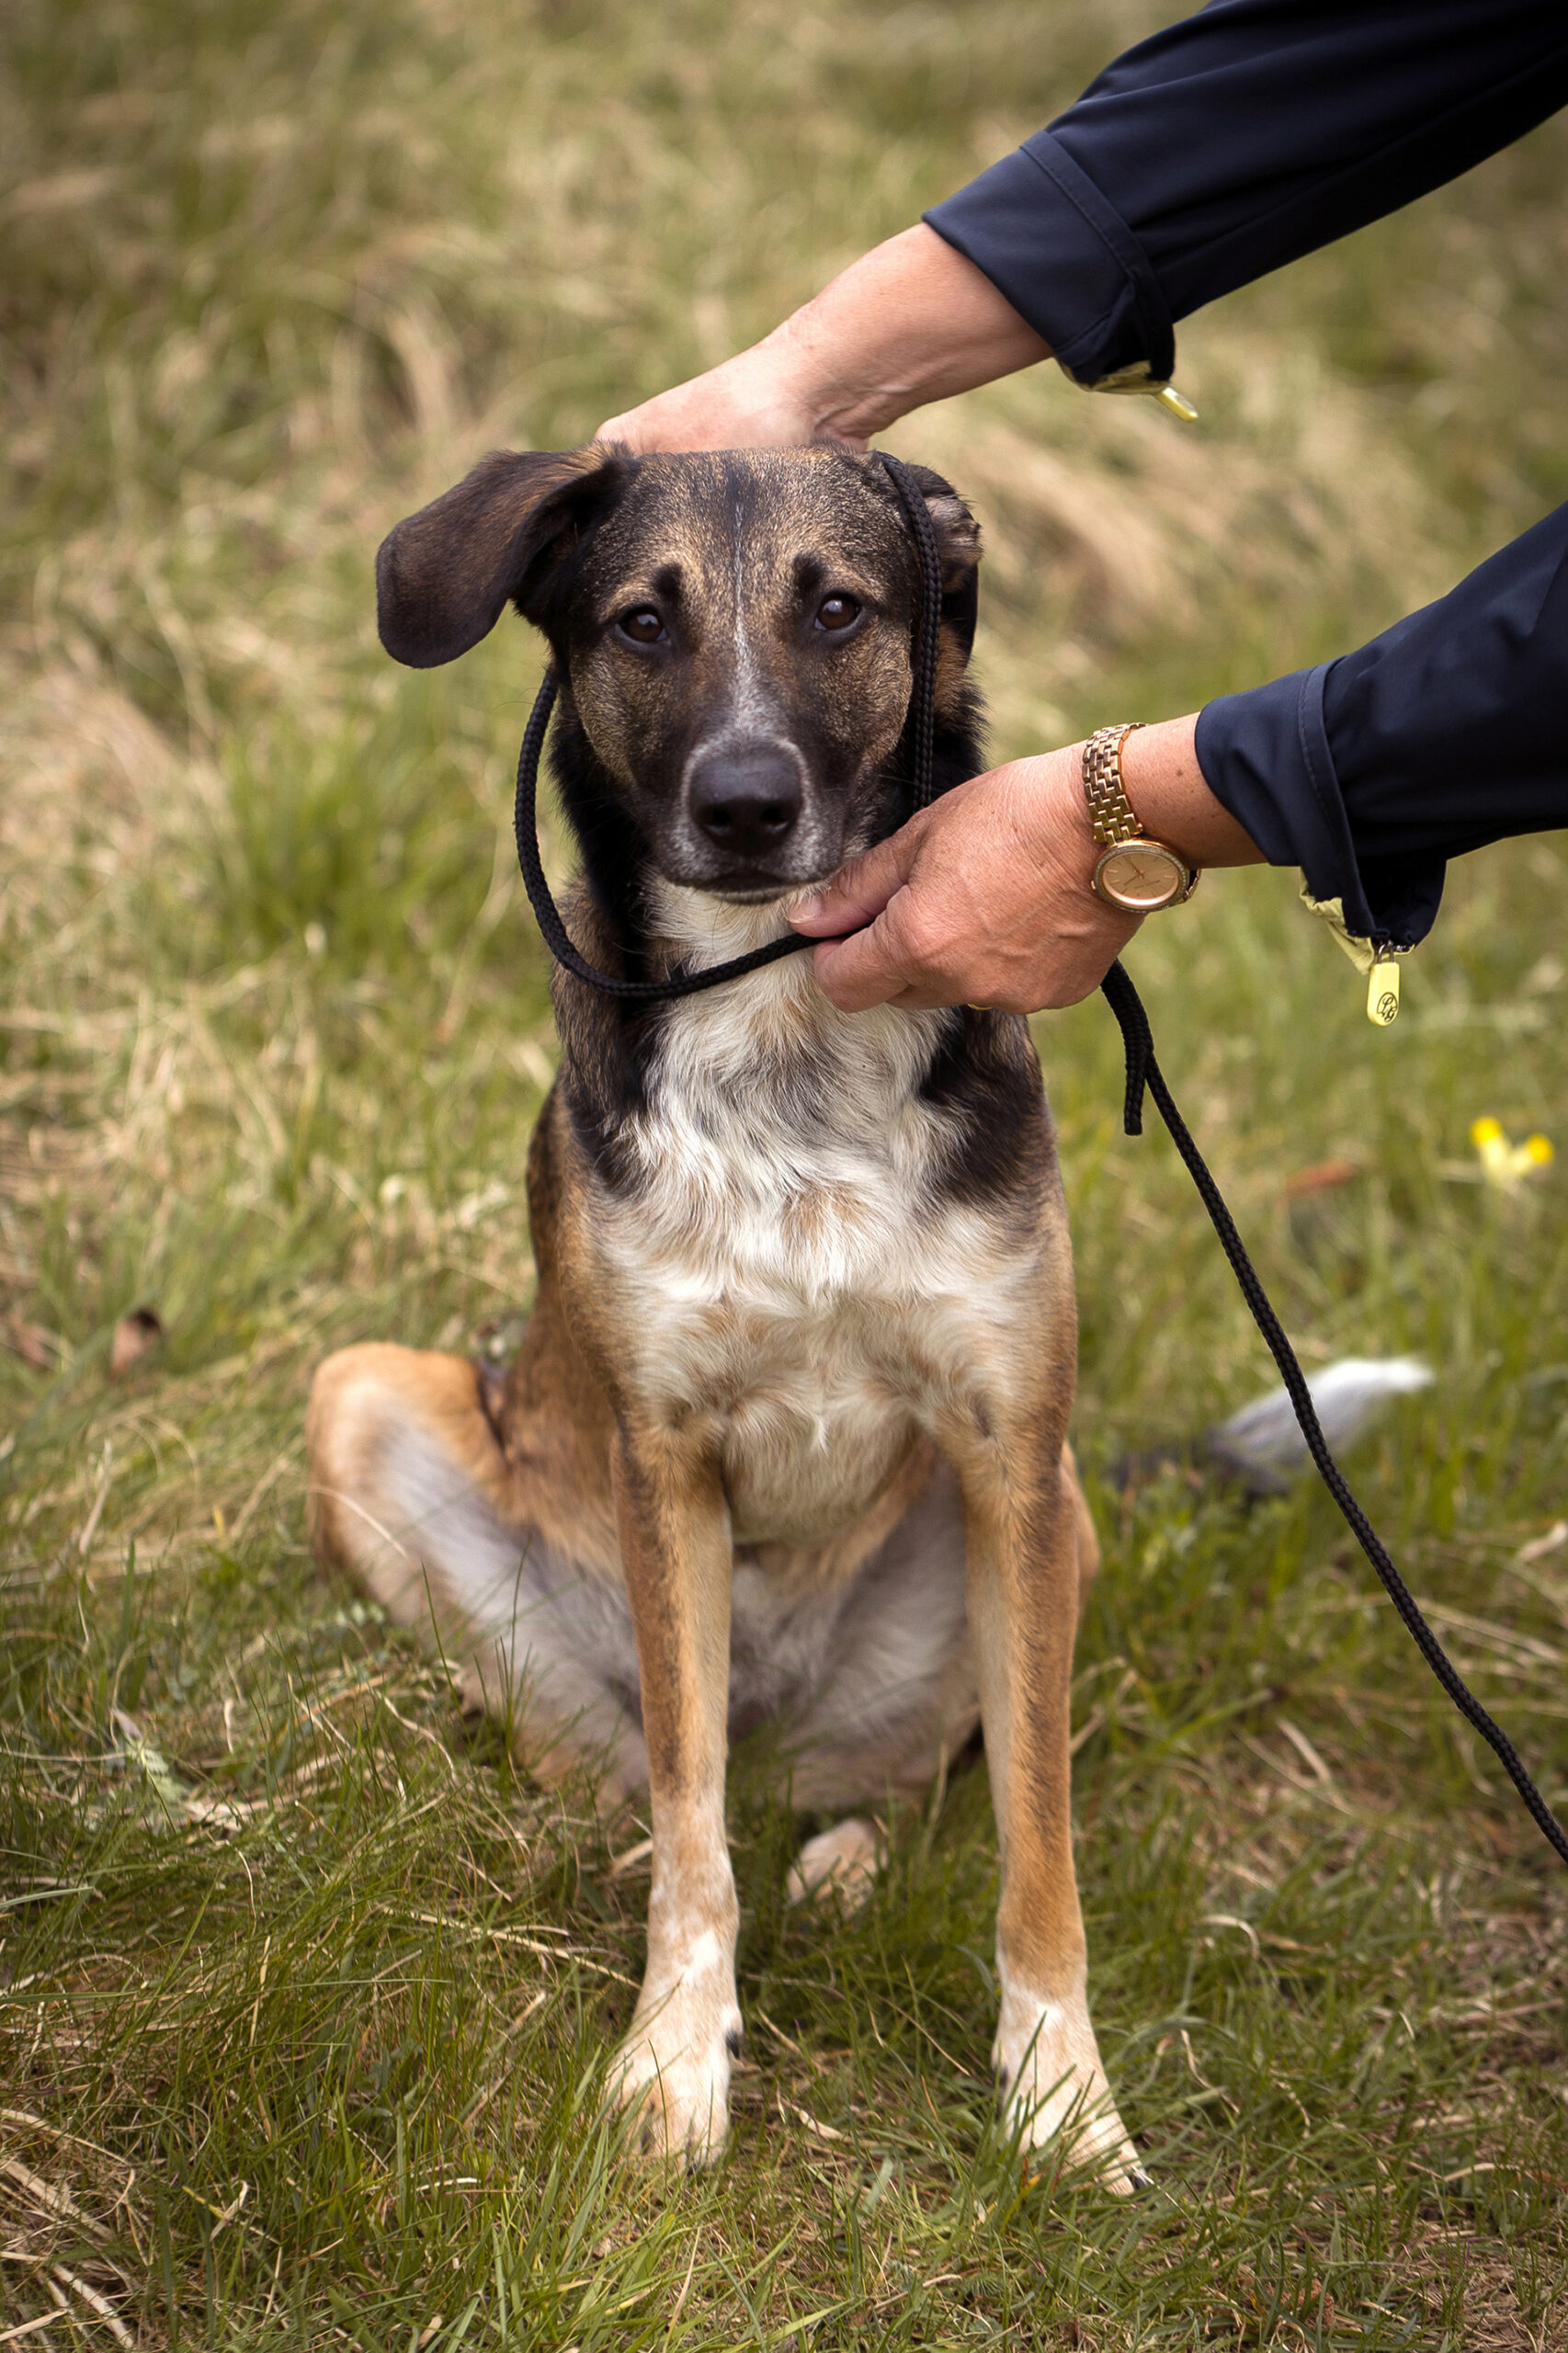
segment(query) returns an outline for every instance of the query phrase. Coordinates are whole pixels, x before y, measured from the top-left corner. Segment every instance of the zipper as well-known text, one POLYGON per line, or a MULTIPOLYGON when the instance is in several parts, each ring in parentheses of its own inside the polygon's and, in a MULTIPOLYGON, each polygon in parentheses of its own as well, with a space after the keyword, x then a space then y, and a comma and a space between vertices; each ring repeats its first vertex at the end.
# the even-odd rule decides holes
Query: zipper
POLYGON ((1396 1019, 1400 1009, 1401 980, 1399 959, 1411 951, 1411 943, 1399 943, 1387 934, 1367 937, 1352 933, 1346 925, 1342 899, 1321 901, 1313 898, 1303 882, 1299 895, 1310 911, 1326 923, 1339 947, 1367 982, 1366 1014, 1372 1025, 1385 1029, 1396 1019))
POLYGON ((1396 1019, 1400 1009, 1400 968, 1397 951, 1390 940, 1383 938, 1371 941, 1372 960, 1369 970, 1366 1007, 1368 1019, 1375 1026, 1387 1028, 1396 1019))

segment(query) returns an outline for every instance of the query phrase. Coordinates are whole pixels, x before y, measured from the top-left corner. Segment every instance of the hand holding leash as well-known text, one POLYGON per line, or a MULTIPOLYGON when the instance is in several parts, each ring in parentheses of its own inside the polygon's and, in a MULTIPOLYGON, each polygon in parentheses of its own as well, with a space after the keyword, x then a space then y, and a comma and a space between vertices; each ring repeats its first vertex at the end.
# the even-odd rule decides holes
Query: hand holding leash
MULTIPOLYGON (((1140 915, 1096 894, 1090 881, 1105 860, 1108 835, 1097 826, 1084 788, 1085 745, 1076 745, 1001 767, 954 789, 892 837, 850 864, 790 920, 816 940, 815 974, 825 994, 845 1011, 888 1002, 910 1007, 968 1003, 1025 1013, 1070 1006, 1093 992, 1138 927, 1140 915)), ((1119 766, 1138 814, 1133 830, 1179 850, 1193 868, 1256 862, 1257 847, 1208 790, 1192 750, 1195 720, 1190 717, 1126 733, 1119 766)))
POLYGON ((813 960, 817 982, 830 1000, 847 1012, 888 1003, 909 1008, 970 1003, 1019 1013, 1072 1004, 1090 993, 1138 927, 1138 918, 1106 906, 1085 888, 1095 847, 1078 776, 1078 752, 1072 749, 1016 762, 954 788, 889 838, 849 863, 821 892, 790 915, 794 927, 820 942, 813 960))

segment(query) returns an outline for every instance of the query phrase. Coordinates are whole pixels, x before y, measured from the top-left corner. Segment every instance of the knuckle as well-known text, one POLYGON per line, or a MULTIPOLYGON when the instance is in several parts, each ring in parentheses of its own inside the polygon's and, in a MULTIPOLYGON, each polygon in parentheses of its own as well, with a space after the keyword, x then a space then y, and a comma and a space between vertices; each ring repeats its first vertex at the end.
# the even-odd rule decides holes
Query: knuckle
POLYGON ((945 943, 944 926, 917 901, 899 906, 896 941, 903 957, 926 970, 935 970, 938 964, 945 943))

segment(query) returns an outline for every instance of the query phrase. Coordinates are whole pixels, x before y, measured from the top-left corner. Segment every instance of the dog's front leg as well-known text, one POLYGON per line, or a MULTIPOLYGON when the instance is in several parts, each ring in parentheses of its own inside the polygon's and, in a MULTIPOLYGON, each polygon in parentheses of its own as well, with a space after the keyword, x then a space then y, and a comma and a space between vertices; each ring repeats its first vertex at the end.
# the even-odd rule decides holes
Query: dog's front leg
POLYGON ((1041 2146, 1060 2131, 1074 2160, 1101 2164, 1108 2186, 1125 2191, 1142 2176, 1107 2085, 1086 2003, 1086 1952, 1072 1853, 1070 1809, 1070 1684, 1079 1596, 1076 1514, 1062 1465, 1061 1430, 1050 1414, 1008 1416, 991 1404, 952 1446, 965 1503, 968 1609, 977 1659, 986 1752, 999 1837, 1002 1887, 996 1930, 1000 2010, 994 2056, 999 2091, 1028 2147, 1041 2146))
POLYGON ((738 1909, 725 1830, 724 1805, 733 1549, 728 1509, 710 1434, 622 1423, 616 1441, 614 1474, 625 1574, 637 1644, 649 1772, 653 1847, 647 1960, 643 1984, 619 2063, 619 2097, 642 2111, 645 2146, 699 2165, 715 2159, 727 2136, 729 2076, 743 2037, 733 1970, 738 1909))

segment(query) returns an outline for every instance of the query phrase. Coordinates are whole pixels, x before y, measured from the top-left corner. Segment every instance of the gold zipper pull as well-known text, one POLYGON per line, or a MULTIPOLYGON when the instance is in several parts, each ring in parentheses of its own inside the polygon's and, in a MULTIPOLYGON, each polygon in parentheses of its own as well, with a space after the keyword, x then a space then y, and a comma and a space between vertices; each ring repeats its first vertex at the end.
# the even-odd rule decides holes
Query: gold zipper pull
POLYGON ((1062 372, 1078 388, 1101 393, 1126 394, 1145 394, 1155 398, 1172 414, 1186 423, 1197 423, 1199 412, 1169 381, 1154 379, 1145 358, 1090 381, 1078 377, 1058 358, 1062 372))
POLYGON ((1366 1015, 1373 1026, 1388 1027, 1397 1018, 1400 1007, 1400 965, 1396 952, 1387 943, 1380 949, 1369 937, 1350 931, 1346 923, 1342 899, 1321 901, 1313 897, 1304 880, 1299 894, 1308 910, 1326 922, 1338 946, 1368 983, 1366 1015))
POLYGON ((1400 966, 1397 959, 1391 955, 1374 956, 1368 977, 1367 1017, 1375 1026, 1387 1027, 1396 1020, 1400 1008, 1400 966))

